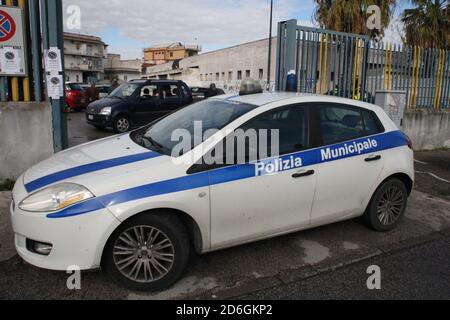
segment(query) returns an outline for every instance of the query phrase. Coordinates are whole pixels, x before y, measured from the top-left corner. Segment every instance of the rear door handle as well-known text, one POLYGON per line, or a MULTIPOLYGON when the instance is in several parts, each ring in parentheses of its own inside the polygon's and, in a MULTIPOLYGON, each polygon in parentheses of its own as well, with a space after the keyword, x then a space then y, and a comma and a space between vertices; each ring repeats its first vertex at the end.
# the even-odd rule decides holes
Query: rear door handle
POLYGON ((307 170, 309 171, 304 171, 298 172, 292 175, 292 178, 298 178, 314 175, 315 173, 315 171, 313 170, 307 170))
POLYGON ((370 157, 365 159, 366 162, 369 162, 381 160, 382 156, 381 158, 381 155, 378 155, 374 156, 370 156, 370 157))

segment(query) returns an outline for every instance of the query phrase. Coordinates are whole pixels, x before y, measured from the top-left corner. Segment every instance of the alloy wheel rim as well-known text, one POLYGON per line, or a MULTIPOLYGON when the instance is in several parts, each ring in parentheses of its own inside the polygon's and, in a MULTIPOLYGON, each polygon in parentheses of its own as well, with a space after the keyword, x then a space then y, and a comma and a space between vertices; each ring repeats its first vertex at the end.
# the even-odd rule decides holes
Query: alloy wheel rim
POLYGON ((129 128, 129 123, 127 119, 123 118, 122 118, 117 121, 117 129, 121 132, 126 132, 129 128))
POLYGON ((117 239, 113 248, 113 254, 114 262, 119 272, 127 278, 133 281, 143 283, 150 283, 161 279, 167 275, 173 267, 175 255, 175 250, 173 244, 168 236, 160 230, 154 227, 148 226, 136 226, 124 231, 117 239))
POLYGON ((378 219, 382 225, 387 226, 394 224, 400 217, 403 211, 404 207, 404 195, 400 188, 396 187, 390 187, 384 192, 380 198, 377 209, 378 219))

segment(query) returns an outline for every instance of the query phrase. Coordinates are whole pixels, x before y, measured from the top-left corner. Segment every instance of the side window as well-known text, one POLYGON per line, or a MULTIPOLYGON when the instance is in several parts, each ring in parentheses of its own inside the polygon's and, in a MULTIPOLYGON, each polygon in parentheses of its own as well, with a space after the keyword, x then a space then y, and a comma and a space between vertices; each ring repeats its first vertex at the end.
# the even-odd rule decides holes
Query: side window
MULTIPOLYGON (((257 116, 240 127, 224 139, 203 157, 201 164, 193 166, 187 173, 200 172, 226 166, 251 162, 268 158, 280 156, 308 149, 310 147, 309 126, 309 108, 302 106, 291 106, 273 110, 257 116), (278 130, 274 135, 274 130, 278 130), (277 140, 272 141, 272 137, 277 140), (272 148, 273 143, 275 150, 272 148)), ((214 118, 218 117, 226 119, 231 117, 222 111, 215 114, 214 118)), ((215 124, 218 123, 216 119, 215 124)))
POLYGON ((141 90, 140 96, 142 100, 151 99, 158 99, 160 95, 160 93, 159 86, 155 85, 150 85, 148 86, 144 86, 141 90))
POLYGON ((376 115, 376 114, 371 111, 367 110, 363 110, 363 115, 365 127, 366 134, 369 135, 373 135, 378 134, 384 132, 384 129, 382 125, 376 115))
MULTIPOLYGON (((272 157, 270 156, 284 155, 307 149, 309 146, 309 125, 307 108, 298 106, 277 109, 263 114, 251 120, 240 128, 245 132, 250 129, 260 133, 267 131, 267 156, 272 157), (278 137, 277 141, 273 141, 272 137, 278 137), (271 147, 275 145, 275 150, 271 147), (275 129, 278 133, 274 132, 275 129)), ((260 137, 259 137, 257 146, 249 146, 249 153, 251 160, 257 160, 253 157, 260 158, 263 156, 260 149, 261 145, 260 137)))
POLYGON ((335 105, 328 106, 320 106, 320 123, 322 134, 323 145, 328 145, 364 137, 382 132, 380 125, 373 113, 359 108, 335 105))
POLYGON ((180 96, 180 91, 177 84, 173 85, 163 85, 162 88, 163 99, 168 99, 179 98, 180 96))
POLYGON ((181 85, 182 91, 184 97, 189 97, 190 95, 189 89, 186 85, 182 84, 184 85, 181 85))

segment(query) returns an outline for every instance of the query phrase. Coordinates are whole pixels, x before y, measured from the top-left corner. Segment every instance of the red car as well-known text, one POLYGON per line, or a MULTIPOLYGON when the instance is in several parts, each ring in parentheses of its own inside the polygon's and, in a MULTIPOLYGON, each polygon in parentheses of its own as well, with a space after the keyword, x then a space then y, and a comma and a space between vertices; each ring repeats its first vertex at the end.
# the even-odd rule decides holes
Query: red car
POLYGON ((87 107, 87 102, 84 91, 80 84, 76 83, 66 83, 65 87, 66 109, 67 112, 76 111, 80 111, 85 108, 87 107))

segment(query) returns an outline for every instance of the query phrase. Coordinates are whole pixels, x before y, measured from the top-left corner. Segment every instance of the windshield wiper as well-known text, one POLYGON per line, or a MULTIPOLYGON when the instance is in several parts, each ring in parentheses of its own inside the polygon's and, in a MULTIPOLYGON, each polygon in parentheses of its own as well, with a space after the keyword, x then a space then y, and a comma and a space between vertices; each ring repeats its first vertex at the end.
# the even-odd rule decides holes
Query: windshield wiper
POLYGON ((141 139, 144 140, 148 142, 155 147, 160 151, 163 151, 167 149, 161 144, 154 140, 153 138, 142 135, 141 139))

